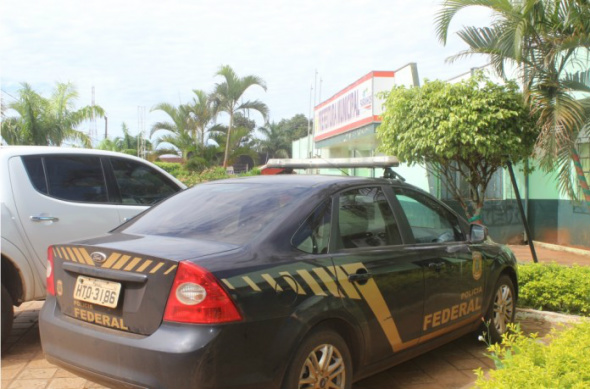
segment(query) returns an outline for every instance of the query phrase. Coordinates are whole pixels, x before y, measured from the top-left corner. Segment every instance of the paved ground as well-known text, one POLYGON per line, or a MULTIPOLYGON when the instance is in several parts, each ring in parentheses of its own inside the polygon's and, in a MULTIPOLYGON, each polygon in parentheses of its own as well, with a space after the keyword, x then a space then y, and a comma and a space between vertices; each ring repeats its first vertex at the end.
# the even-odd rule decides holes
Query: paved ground
MULTIPOLYGON (((486 371, 493 367, 492 361, 485 356, 486 346, 477 340, 473 334, 461 338, 454 342, 376 375, 356 383, 353 389, 433 389, 470 388, 475 380, 474 369, 481 368, 486 371)), ((14 329, 6 344, 2 344, 1 369, 1 389, 70 389, 103 388, 99 385, 78 377, 47 362, 44 358, 39 341, 38 320, 38 313, 43 303, 34 302, 25 304, 17 309, 14 329)), ((524 331, 528 333, 536 332, 543 337, 554 327, 560 328, 560 316, 553 317, 549 316, 541 317, 520 312, 518 318, 524 331)), ((536 246, 540 262, 555 262, 567 264, 577 263, 581 265, 590 265, 590 255, 552 250, 544 247, 536 246)), ((524 262, 531 261, 528 245, 513 248, 518 260, 524 262)))

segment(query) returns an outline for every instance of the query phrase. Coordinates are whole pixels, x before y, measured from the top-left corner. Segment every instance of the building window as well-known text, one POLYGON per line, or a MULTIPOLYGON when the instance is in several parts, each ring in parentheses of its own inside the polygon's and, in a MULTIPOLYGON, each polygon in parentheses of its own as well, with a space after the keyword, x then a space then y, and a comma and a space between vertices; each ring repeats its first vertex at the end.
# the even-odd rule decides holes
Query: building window
MULTIPOLYGON (((485 194, 486 200, 503 200, 503 169, 500 168, 494 172, 487 186, 485 194)), ((457 172, 454 175, 454 183, 459 188, 462 199, 470 199, 470 187, 467 181, 457 172)), ((441 199, 449 201, 454 200, 453 193, 447 188, 446 177, 441 177, 440 187, 441 199)))

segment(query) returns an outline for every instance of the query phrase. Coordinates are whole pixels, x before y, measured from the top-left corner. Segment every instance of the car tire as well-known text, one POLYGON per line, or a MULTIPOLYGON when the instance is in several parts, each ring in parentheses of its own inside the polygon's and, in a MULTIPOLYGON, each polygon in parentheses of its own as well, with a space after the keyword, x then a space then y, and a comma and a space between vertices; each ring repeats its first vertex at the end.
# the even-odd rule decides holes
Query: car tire
POLYGON ((288 368, 283 382, 282 389, 300 389, 329 388, 350 389, 352 385, 352 360, 348 346, 341 336, 329 329, 320 329, 309 334, 298 348, 288 368), (329 363, 325 365, 326 358, 330 358, 329 363), (316 371, 312 371, 311 366, 317 367, 316 371))
POLYGON ((12 298, 3 284, 1 287, 1 342, 4 343, 11 331, 13 323, 13 319, 14 315, 12 298))
POLYGON ((488 340, 494 343, 501 341, 502 335, 508 331, 508 324, 513 323, 515 318, 516 306, 515 292, 514 285, 510 277, 506 275, 501 275, 495 286, 493 295, 485 317, 485 330, 489 336, 488 340))

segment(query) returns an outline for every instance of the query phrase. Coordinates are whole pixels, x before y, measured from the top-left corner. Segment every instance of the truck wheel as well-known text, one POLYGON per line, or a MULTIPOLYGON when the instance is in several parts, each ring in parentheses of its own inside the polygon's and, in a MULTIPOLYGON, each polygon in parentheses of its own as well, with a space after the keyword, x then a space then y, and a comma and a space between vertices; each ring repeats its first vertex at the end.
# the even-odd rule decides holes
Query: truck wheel
POLYGON ((1 287, 1 342, 4 343, 11 331, 12 327, 14 314, 12 298, 4 286, 3 284, 1 287))
POLYGON ((507 332, 509 324, 514 322, 516 309, 516 303, 513 283, 510 277, 506 275, 502 275, 498 280, 495 287, 493 297, 485 317, 485 322, 489 324, 489 334, 492 342, 500 342, 503 334, 507 332))
POLYGON ((352 362, 348 347, 343 339, 334 331, 323 329, 312 333, 305 339, 296 352, 283 381, 282 389, 350 389, 352 385, 352 362))

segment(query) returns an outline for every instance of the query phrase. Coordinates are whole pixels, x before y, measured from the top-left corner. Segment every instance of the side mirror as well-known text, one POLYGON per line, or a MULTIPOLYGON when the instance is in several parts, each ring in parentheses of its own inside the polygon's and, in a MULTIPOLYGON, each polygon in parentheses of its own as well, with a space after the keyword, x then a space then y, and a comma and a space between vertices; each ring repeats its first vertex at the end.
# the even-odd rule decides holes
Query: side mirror
POLYGON ((479 224, 471 224, 470 227, 470 242, 473 243, 483 243, 488 237, 488 231, 487 227, 484 226, 479 224))

